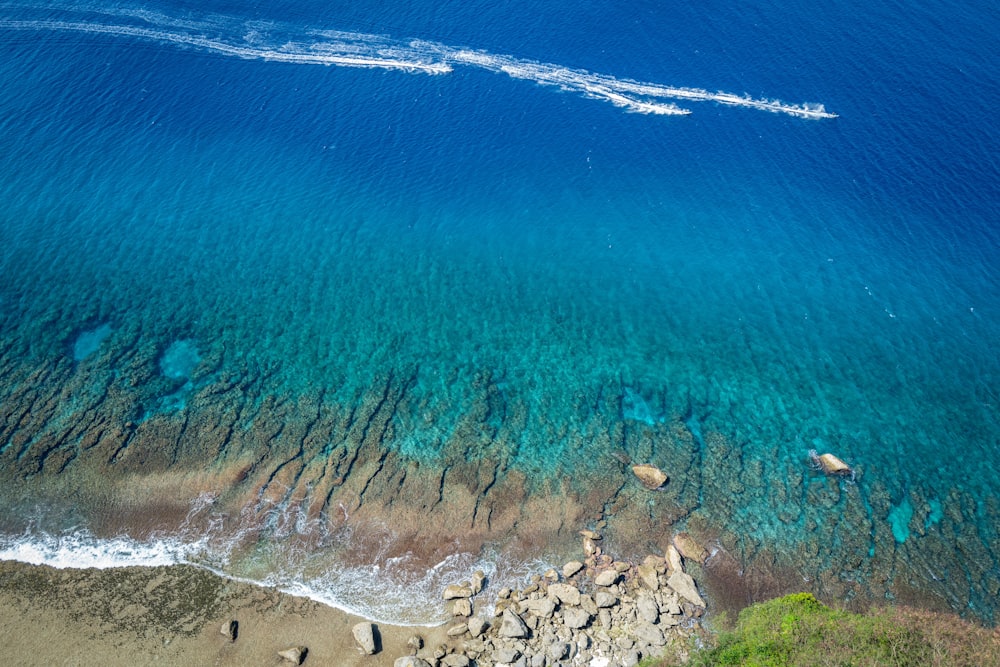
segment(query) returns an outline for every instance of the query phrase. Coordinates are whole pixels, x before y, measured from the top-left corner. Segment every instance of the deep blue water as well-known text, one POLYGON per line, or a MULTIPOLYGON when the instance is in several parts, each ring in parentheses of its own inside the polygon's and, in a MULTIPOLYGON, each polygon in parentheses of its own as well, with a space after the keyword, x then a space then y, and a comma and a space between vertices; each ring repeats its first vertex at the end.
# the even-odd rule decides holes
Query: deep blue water
MULTIPOLYGON (((67 331, 129 331, 161 347, 192 340, 192 355, 178 357, 181 379, 211 350, 275 369, 271 389, 292 395, 322 385, 345 403, 384 368, 419 366, 417 393, 436 406, 437 421, 401 424, 397 443, 408 456, 434 461, 434 444, 460 420, 474 369, 502 369, 507 393, 530 407, 515 461, 542 474, 555 458, 589 459, 561 434, 586 421, 578 397, 615 378, 630 396, 621 418, 640 425, 691 412, 702 431, 718 431, 762 461, 762 490, 730 518, 732 529, 787 548, 803 539, 809 520, 779 522, 765 487, 799 465, 809 449, 834 451, 860 468, 859 493, 889 498, 870 503, 873 557, 882 532, 893 549, 933 538, 925 569, 965 581, 962 595, 935 593, 988 619, 1000 581, 999 476, 991 463, 1000 443, 1000 127, 999 10, 982 3, 690 3, 373 3, 168 2, 119 5, 3 3, 0 7, 0 329, 23 358, 58 354, 67 331), (581 86, 607 86, 610 79, 823 105, 838 118, 813 119, 714 102, 642 98, 691 110, 690 116, 634 113, 581 86), (379 68, 265 60, 261 54, 329 55, 336 36, 318 30, 348 32, 354 48, 382 39, 379 68), (607 75, 608 79, 575 78, 570 91, 494 70, 540 63, 607 75), (450 73, 428 74, 383 66, 402 55, 442 62, 464 47, 495 58, 487 68, 452 62, 450 73), (955 524, 936 533, 941 511, 955 524)), ((107 334, 88 334, 69 350, 98 350, 107 334)), ((185 410, 183 386, 161 409, 185 410)))

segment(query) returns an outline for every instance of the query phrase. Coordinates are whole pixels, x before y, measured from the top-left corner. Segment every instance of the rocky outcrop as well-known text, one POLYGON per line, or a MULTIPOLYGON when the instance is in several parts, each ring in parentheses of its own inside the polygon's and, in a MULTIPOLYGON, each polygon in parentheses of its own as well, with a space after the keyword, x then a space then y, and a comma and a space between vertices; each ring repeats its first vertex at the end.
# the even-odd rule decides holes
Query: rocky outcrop
MULTIPOLYGON (((680 553, 670 544, 666 556, 649 556, 639 564, 612 559, 598 546, 601 536, 588 530, 582 533, 586 557, 584 562, 574 561, 533 578, 531 584, 521 590, 501 589, 494 600, 475 601, 475 609, 494 609, 492 619, 484 618, 482 612, 448 628, 449 643, 433 648, 413 647, 412 659, 424 662, 396 663, 396 667, 466 667, 527 667, 555 665, 636 665, 643 658, 657 655, 671 647, 682 655, 690 637, 700 632, 700 618, 705 604, 693 579, 683 571, 680 553)), ((472 589, 468 583, 448 589, 472 589)))

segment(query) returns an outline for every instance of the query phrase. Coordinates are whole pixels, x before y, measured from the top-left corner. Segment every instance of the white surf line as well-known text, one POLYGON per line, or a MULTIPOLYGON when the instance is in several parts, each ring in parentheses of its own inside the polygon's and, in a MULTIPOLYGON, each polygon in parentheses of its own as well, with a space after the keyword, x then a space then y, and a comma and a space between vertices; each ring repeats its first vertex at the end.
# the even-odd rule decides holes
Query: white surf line
MULTIPOLYGON (((419 40, 404 42, 373 34, 312 30, 305 35, 318 40, 312 43, 289 41, 277 46, 231 43, 222 39, 175 31, 180 26, 192 30, 220 29, 220 23, 181 21, 151 12, 117 13, 95 10, 99 14, 120 18, 135 18, 155 27, 151 28, 132 25, 49 20, 33 21, 0 20, 0 30, 64 31, 125 36, 184 46, 236 57, 277 62, 400 70, 414 73, 443 74, 452 72, 455 66, 473 67, 577 93, 587 98, 608 102, 629 112, 658 115, 686 115, 692 112, 664 100, 671 99, 693 102, 713 102, 723 105, 761 110, 807 119, 837 118, 821 104, 793 104, 718 91, 668 86, 638 81, 545 63, 419 40)), ((237 24, 250 30, 245 39, 261 36, 253 24, 237 24)), ((257 26, 266 31, 271 25, 257 26)))

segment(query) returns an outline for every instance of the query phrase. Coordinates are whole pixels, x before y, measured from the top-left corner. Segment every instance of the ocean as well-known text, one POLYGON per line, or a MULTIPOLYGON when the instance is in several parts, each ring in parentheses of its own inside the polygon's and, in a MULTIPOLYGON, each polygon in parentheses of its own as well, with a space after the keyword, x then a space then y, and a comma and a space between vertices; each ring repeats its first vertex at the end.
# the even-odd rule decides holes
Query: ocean
POLYGON ((1000 587, 1000 477, 991 460, 1000 447, 1000 57, 1000 11, 986 3, 733 3, 573 2, 161 2, 0 2, 0 503, 0 557, 74 567, 191 562, 239 578, 271 584, 380 620, 420 624, 440 621, 439 587, 483 568, 494 587, 577 555, 581 528, 595 528, 622 558, 661 552, 677 531, 690 533, 713 554, 696 576, 716 608, 734 608, 782 591, 805 590, 848 607, 895 602, 948 610, 994 624, 1000 587), (830 478, 811 465, 810 451, 834 454, 854 467, 854 478, 830 478), (630 471, 634 463, 656 464, 671 477, 661 492, 644 489, 630 471))

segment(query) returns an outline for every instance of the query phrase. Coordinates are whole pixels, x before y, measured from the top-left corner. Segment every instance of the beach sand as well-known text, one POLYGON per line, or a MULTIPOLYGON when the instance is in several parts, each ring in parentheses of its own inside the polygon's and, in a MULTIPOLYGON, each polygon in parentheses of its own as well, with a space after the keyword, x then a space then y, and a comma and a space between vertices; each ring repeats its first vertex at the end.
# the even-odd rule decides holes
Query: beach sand
POLYGON ((0 662, 6 665, 29 666, 67 665, 76 667, 155 664, 193 666, 291 665, 278 657, 278 652, 298 644, 309 649, 304 665, 358 666, 375 667, 393 664, 396 658, 409 654, 406 644, 411 635, 420 634, 430 647, 446 642, 446 627, 418 628, 378 624, 382 650, 373 656, 361 655, 352 637, 352 627, 362 619, 310 600, 227 579, 191 566, 140 567, 108 569, 63 569, 0 561, 0 662), (232 618, 238 621, 238 638, 231 642, 219 629, 232 618))

